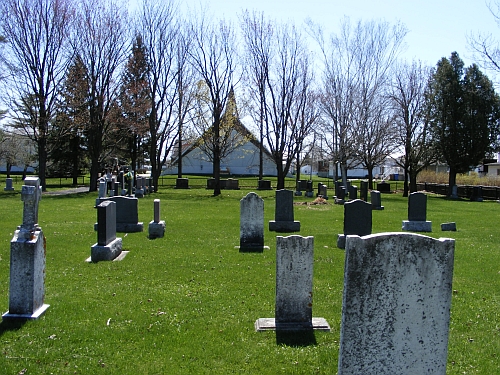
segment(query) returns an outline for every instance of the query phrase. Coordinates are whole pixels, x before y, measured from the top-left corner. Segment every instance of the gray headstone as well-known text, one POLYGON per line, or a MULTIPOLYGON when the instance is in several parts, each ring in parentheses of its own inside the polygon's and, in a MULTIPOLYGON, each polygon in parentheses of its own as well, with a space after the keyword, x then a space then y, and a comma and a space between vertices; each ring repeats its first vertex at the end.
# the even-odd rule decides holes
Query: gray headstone
POLYGON ((381 204, 381 196, 380 192, 376 190, 372 190, 371 193, 371 199, 372 209, 377 210, 383 210, 384 208, 381 204))
POLYGON ((446 370, 454 253, 454 239, 435 239, 418 234, 400 233, 384 233, 364 237, 354 236, 347 236, 344 275, 344 282, 338 375, 379 374, 445 374, 446 370))
POLYGON ((444 231, 456 231, 456 223, 454 222, 450 222, 446 223, 442 223, 441 226, 441 230, 444 231))
POLYGON ((116 231, 121 232, 143 232, 143 223, 138 221, 138 199, 134 197, 116 196, 112 197, 104 198, 99 199, 100 204, 105 201, 112 201, 116 203, 116 231))
POLYGON ((23 224, 15 231, 13 239, 11 240, 10 265, 9 310, 2 318, 7 319, 35 319, 45 312, 49 305, 44 304, 45 291, 44 287, 45 277, 46 252, 44 235, 38 224, 38 204, 41 197, 40 181, 38 177, 27 177, 21 191, 21 198, 24 204, 23 215, 23 224))
POLYGON ((13 186, 13 182, 12 178, 6 178, 6 185, 4 189, 4 191, 12 191, 14 190, 13 186))
POLYGON ((99 188, 98 195, 99 193, 99 198, 103 198, 106 197, 106 191, 107 187, 106 182, 107 181, 99 179, 99 188))
POLYGON ((154 219, 149 223, 148 230, 149 238, 151 239, 160 238, 164 237, 166 224, 164 220, 161 220, 160 215, 160 199, 155 199, 154 202, 154 219))
POLYGON ((414 192, 409 195, 408 200, 408 221, 426 221, 427 196, 423 193, 419 192, 414 192))
POLYGON ((276 295, 275 318, 277 326, 280 324, 295 324, 299 326, 308 327, 312 328, 312 297, 313 275, 313 259, 314 237, 305 237, 295 235, 286 237, 276 236, 276 295))
MULTIPOLYGON (((37 177, 26 177, 23 185, 21 191, 21 199, 24 203, 23 210, 23 223, 21 226, 21 232, 28 232, 34 230, 38 222, 38 210, 39 202, 42 196, 42 189, 40 185, 40 179, 37 177)), ((25 233, 20 233, 21 237, 25 236, 25 233)))
POLYGON ((264 245, 264 200, 255 193, 250 191, 244 198, 240 200, 240 251, 258 251, 263 249, 264 245))
POLYGON ((300 221, 294 221, 294 210, 293 201, 294 193, 290 190, 283 189, 276 191, 275 210, 275 220, 269 222, 269 231, 286 232, 292 232, 300 230, 300 221))
POLYGON ((107 245, 111 242, 116 239, 116 203, 108 200, 109 201, 104 201, 97 206, 97 244, 101 246, 107 245))
POLYGON ((154 202, 154 222, 158 223, 159 221, 160 223, 160 199, 155 199, 154 202))

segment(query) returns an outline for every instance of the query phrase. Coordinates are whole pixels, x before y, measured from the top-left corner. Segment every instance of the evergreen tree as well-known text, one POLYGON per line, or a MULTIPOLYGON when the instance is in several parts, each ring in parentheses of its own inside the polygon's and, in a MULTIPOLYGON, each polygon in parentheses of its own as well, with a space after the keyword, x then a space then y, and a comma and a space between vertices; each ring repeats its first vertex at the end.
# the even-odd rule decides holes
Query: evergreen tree
POLYGON ((137 35, 133 44, 131 53, 124 71, 120 93, 121 124, 126 135, 121 151, 124 152, 123 158, 131 160, 132 167, 135 177, 139 162, 144 161, 144 155, 147 151, 146 137, 149 127, 149 121, 148 117, 151 110, 151 96, 148 79, 149 70, 148 65, 146 48, 140 35, 137 35))
POLYGON ((50 159, 52 163, 51 170, 61 175, 70 175, 73 180, 73 185, 77 185, 77 180, 78 176, 87 165, 85 162, 85 140, 83 136, 83 131, 88 123, 89 113, 89 89, 87 71, 81 59, 77 56, 69 67, 66 75, 63 89, 61 93, 61 100, 55 123, 49 137, 49 142, 52 146, 51 148, 50 159))
POLYGON ((450 59, 442 58, 438 63, 431 76, 426 97, 431 121, 431 128, 439 153, 449 166, 449 191, 447 195, 451 195, 451 189, 456 183, 456 174, 468 172, 471 168, 478 165, 493 148, 498 139, 499 97, 495 92, 491 81, 474 65, 464 70, 464 64, 457 53, 453 52, 450 59))

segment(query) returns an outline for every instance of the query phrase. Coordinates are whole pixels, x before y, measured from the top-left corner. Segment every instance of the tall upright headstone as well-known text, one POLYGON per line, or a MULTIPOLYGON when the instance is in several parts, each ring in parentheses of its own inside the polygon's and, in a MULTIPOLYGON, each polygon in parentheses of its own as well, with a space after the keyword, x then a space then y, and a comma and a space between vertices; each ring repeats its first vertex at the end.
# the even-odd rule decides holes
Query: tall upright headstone
POLYGON ((366 202, 368 201, 368 181, 361 181, 360 184, 360 199, 366 202))
POLYGON ((111 261, 118 257, 122 252, 122 239, 116 237, 116 203, 113 201, 107 200, 100 203, 97 207, 97 243, 91 247, 91 256, 89 261, 93 262, 106 261, 111 261))
MULTIPOLYGON (((144 228, 143 222, 138 222, 138 198, 134 197, 118 196, 113 196, 115 197, 98 198, 98 203, 101 203, 105 201, 112 201, 116 203, 116 230, 119 232, 142 232, 144 228)), ((97 224, 93 227, 97 230, 97 224)))
POLYGON ((136 179, 136 185, 134 193, 134 196, 137 198, 143 198, 145 193, 145 191, 143 187, 144 179, 141 177, 143 176, 137 176, 136 179))
POLYGON ((454 239, 436 239, 417 234, 405 233, 382 233, 363 237, 355 236, 346 236, 346 251, 338 371, 338 375, 379 374, 446 374, 448 338, 450 317, 454 252, 454 239))
POLYGON ((304 237, 296 235, 285 237, 277 236, 276 241, 276 293, 275 318, 261 318, 254 323, 257 331, 267 330, 296 331, 311 330, 316 329, 329 331, 330 327, 324 318, 312 318, 313 265, 314 236, 304 237))
POLYGON ((427 199, 427 195, 421 192, 414 192, 409 195, 408 200, 408 220, 403 220, 402 229, 406 231, 425 232, 432 232, 432 222, 426 220, 427 199))
POLYGON ((45 282, 46 248, 45 237, 38 223, 38 210, 41 193, 40 181, 38 177, 26 177, 21 192, 21 199, 23 203, 23 223, 15 232, 11 241, 10 264, 9 311, 3 315, 4 319, 14 318, 25 319, 36 319, 46 311, 49 305, 44 304, 45 292, 45 282))
POLYGON ((240 252, 262 252, 264 248, 264 200, 255 193, 250 191, 245 197, 240 200, 240 247, 239 245, 240 252))
POLYGON ((363 236, 371 234, 372 228, 372 207, 370 203, 357 199, 352 201, 351 201, 344 204, 344 225, 343 234, 338 234, 337 247, 341 249, 345 249, 345 240, 347 235, 356 235, 363 236))
POLYGON ((153 220, 149 223, 148 232, 151 239, 164 237, 165 229, 165 221, 161 220, 160 211, 160 199, 155 199, 154 202, 154 216, 153 220))
POLYGON ((294 193, 290 190, 283 189, 276 191, 275 210, 275 220, 269 221, 269 230, 279 232, 295 232, 300 231, 300 222, 294 220, 294 214, 293 199, 294 193))

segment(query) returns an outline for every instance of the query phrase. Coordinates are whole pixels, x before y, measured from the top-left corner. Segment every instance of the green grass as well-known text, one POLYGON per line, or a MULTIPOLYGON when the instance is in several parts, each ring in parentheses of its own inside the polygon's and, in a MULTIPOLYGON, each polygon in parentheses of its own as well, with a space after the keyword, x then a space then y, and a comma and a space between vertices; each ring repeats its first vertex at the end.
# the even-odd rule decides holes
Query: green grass
MULTIPOLYGON (((174 190, 170 179, 157 193, 139 200, 139 220, 144 222, 146 230, 142 233, 121 234, 124 250, 131 251, 122 262, 85 263, 97 238, 93 229, 96 213, 93 207, 97 193, 62 196, 44 195, 40 204, 39 221, 47 239, 46 302, 51 306, 41 319, 24 323, 0 323, 0 374, 47 374, 335 374, 337 367, 343 276, 344 252, 336 248, 336 239, 343 227, 343 206, 295 206, 295 219, 301 221, 301 236, 315 236, 313 316, 324 317, 332 328, 332 332, 317 332, 307 337, 277 337, 275 332, 254 332, 255 319, 274 316, 275 280, 275 233, 268 232, 266 223, 274 218, 274 191, 257 192, 265 201, 265 244, 271 248, 261 253, 240 253, 234 247, 239 245, 239 200, 250 191, 256 180, 241 184, 250 186, 238 191, 224 191, 220 197, 214 197, 206 189, 174 190), (153 201, 160 198, 162 217, 166 222, 166 236, 161 239, 147 239, 147 225, 153 216, 153 201)), ((500 204, 492 202, 449 201, 437 196, 428 196, 428 219, 433 222, 433 237, 451 237, 456 239, 455 265, 447 374, 496 374, 500 367, 500 236, 498 229, 500 204), (438 224, 450 221, 457 222, 458 232, 441 232, 438 224)), ((0 310, 8 311, 10 241, 16 226, 22 223, 22 204, 18 184, 14 193, 0 191, 0 295, 0 310)), ((407 213, 406 199, 399 194, 384 194, 381 199, 386 210, 373 212, 373 232, 399 231, 407 213)), ((55 181, 49 190, 62 188, 55 181)), ((311 199, 296 197, 297 202, 311 199)))

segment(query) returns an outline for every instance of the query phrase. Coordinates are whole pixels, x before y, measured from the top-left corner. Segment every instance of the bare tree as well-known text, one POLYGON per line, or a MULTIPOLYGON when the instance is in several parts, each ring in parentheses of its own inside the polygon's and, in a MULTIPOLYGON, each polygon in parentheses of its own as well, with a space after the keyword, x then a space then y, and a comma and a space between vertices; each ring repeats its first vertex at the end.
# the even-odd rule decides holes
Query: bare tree
MULTIPOLYGON (((480 65, 484 68, 499 73, 500 71, 500 41, 492 34, 472 34, 468 35, 468 44, 478 63, 480 65)), ((500 26, 500 1, 496 0, 494 3, 488 3, 488 7, 496 23, 500 26)))
POLYGON ((416 192, 416 179, 419 172, 425 168, 437 158, 430 133, 428 117, 425 108, 425 92, 431 69, 423 66, 421 62, 414 61, 410 64, 399 64, 394 75, 390 97, 391 102, 390 106, 394 114, 397 130, 398 144, 403 156, 395 158, 396 163, 404 169, 405 178, 403 196, 408 196, 409 192, 416 192))
MULTIPOLYGON (((326 43, 320 27, 310 24, 311 32, 318 42, 322 51, 324 67, 322 108, 325 117, 331 123, 332 137, 330 143, 331 150, 340 164, 343 183, 347 184, 347 168, 362 164, 371 168, 371 162, 359 158, 364 151, 373 149, 375 139, 368 137, 382 131, 387 122, 379 120, 381 104, 390 80, 390 70, 400 52, 407 29, 399 24, 392 26, 385 22, 370 21, 366 22, 359 21, 353 25, 346 17, 341 23, 341 32, 337 35, 332 35, 326 43), (357 142, 367 143, 359 148, 357 142), (359 137, 365 133, 366 137, 359 137)), ((387 152, 383 143, 378 148, 383 154, 387 152)), ((381 142, 385 142, 384 137, 377 137, 381 142)), ((372 161, 381 158, 369 157, 372 161)))
POLYGON ((317 117, 314 113, 314 103, 311 99, 313 82, 312 61, 303 36, 294 25, 273 23, 256 14, 251 15, 247 12, 243 16, 243 28, 247 50, 247 65, 256 88, 252 96, 255 110, 254 115, 258 120, 261 133, 265 139, 277 168, 277 189, 283 189, 286 176, 290 170, 292 163, 302 150, 305 137, 310 134, 317 117))
POLYGON ((68 38, 68 29, 71 25, 73 14, 70 2, 65 0, 3 0, 1 6, 1 35, 6 38, 7 43, 4 57, 9 73, 5 82, 10 88, 6 91, 11 94, 11 104, 16 100, 19 105, 12 105, 14 119, 20 115, 18 109, 30 108, 33 113, 29 116, 33 123, 17 122, 27 124, 24 130, 37 144, 39 178, 40 177, 42 189, 46 190, 47 142, 47 136, 51 122, 54 116, 58 92, 69 60, 63 56, 68 38))
MULTIPOLYGON (((137 16, 137 31, 142 35, 146 49, 149 67, 149 89, 151 93, 151 110, 149 118, 150 155, 153 183, 156 190, 162 169, 176 144, 182 151, 182 130, 185 124, 191 106, 194 89, 194 81, 193 74, 188 63, 188 52, 191 45, 191 40, 184 22, 181 18, 176 3, 172 1, 163 2, 159 0, 144 0, 137 16)), ((182 160, 178 169, 182 173, 182 160)))
POLYGON ((120 136, 115 127, 118 117, 117 98, 119 94, 119 73, 128 53, 127 13, 121 4, 116 3, 112 0, 83 0, 79 5, 77 17, 77 23, 72 40, 75 53, 79 56, 86 69, 89 89, 89 113, 90 117, 85 132, 87 150, 90 161, 90 191, 97 191, 97 180, 103 160, 112 152, 114 144, 120 141, 120 136))
POLYGON ((192 25, 192 32, 194 36, 194 43, 190 51, 191 61, 195 69, 206 85, 211 123, 212 143, 213 176, 215 180, 213 196, 221 195, 220 178, 221 154, 221 135, 220 130, 222 117, 235 82, 235 75, 237 51, 235 34, 232 25, 224 20, 209 22, 206 13, 192 25))
POLYGON ((266 116, 266 76, 269 70, 269 65, 272 55, 272 51, 271 47, 273 28, 272 23, 264 18, 264 13, 251 13, 247 10, 241 16, 241 26, 245 43, 245 51, 243 58, 246 70, 245 76, 249 93, 252 110, 250 112, 255 123, 258 123, 260 145, 259 150, 259 179, 263 179, 264 129, 264 125, 267 121, 266 116))

